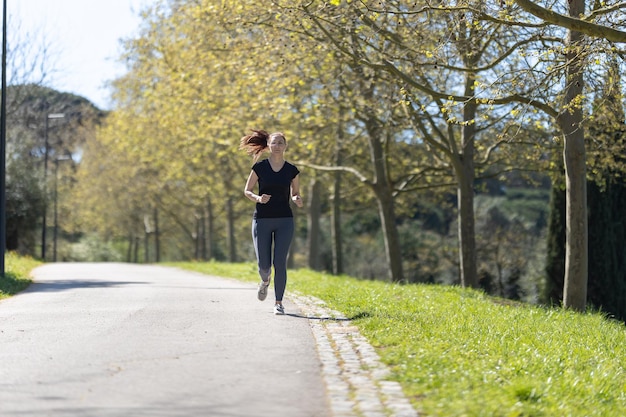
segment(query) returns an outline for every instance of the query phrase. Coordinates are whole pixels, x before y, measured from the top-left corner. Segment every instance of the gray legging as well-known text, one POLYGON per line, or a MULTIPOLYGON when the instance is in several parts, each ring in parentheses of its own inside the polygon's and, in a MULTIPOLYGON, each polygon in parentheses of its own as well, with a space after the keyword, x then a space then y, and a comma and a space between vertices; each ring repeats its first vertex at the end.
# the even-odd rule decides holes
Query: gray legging
POLYGON ((268 218, 254 219, 252 223, 252 233, 255 250, 257 258, 259 274, 262 280, 267 281, 271 273, 272 257, 272 239, 274 246, 273 260, 274 270, 274 286, 276 301, 282 301, 286 286, 287 278, 287 258, 290 246, 294 233, 294 221, 292 217, 285 217, 281 218, 268 218))

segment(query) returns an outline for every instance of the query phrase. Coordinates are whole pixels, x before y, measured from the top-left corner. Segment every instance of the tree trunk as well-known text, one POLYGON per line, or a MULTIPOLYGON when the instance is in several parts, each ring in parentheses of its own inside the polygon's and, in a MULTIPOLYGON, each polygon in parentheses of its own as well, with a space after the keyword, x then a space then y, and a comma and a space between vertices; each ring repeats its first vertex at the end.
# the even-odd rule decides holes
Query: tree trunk
MULTIPOLYGON (((339 275, 343 273, 343 256, 342 241, 341 218, 341 193, 342 175, 341 171, 335 171, 333 175, 333 184, 331 200, 331 229, 332 251, 332 271, 334 275, 339 275)), ((344 140, 344 127, 340 122, 337 127, 337 136, 335 152, 335 166, 342 166, 343 162, 341 145, 344 140)), ((338 106, 339 116, 340 121, 344 111, 342 106, 338 106)))
POLYGON ((159 226, 158 211, 156 207, 154 210, 154 235, 155 243, 154 241, 155 247, 155 262, 160 262, 161 255, 160 252, 160 233, 159 226))
POLYGON ((132 254, 133 250, 134 238, 132 235, 129 235, 128 245, 127 250, 127 254, 126 259, 128 263, 131 263, 132 261, 132 254))
POLYGON ((139 255, 140 237, 138 236, 136 236, 134 242, 133 255, 134 259, 134 263, 139 263, 139 255))
POLYGON ((149 263, 150 259, 149 246, 149 240, 150 234, 149 232, 145 232, 144 235, 144 256, 143 263, 149 263))
MULTIPOLYGON (((583 62, 578 48, 583 38, 582 33, 570 30, 568 41, 565 96, 564 109, 559 118, 564 135, 564 157, 566 181, 566 249, 564 287, 564 307, 584 312, 586 306, 588 271, 588 251, 586 171, 586 160, 584 138, 584 132, 582 126, 583 114, 582 107, 577 102, 581 96, 583 88, 583 62)), ((575 17, 579 16, 584 12, 585 0, 569 0, 569 15, 575 17)))
POLYGON ((207 233, 206 241, 207 249, 206 248, 208 260, 215 259, 215 255, 214 234, 214 219, 213 206, 209 197, 207 201, 207 233))
POLYGON ((203 236, 202 235, 202 228, 201 224, 203 221, 202 217, 194 216, 195 218, 195 228, 194 251, 194 259, 199 260, 197 259, 201 259, 201 241, 203 236))
POLYGON ((311 270, 320 270, 320 228, 321 206, 321 184, 314 177, 310 184, 308 194, 307 192, 308 208, 308 234, 307 238, 308 242, 308 265, 311 270))
POLYGON ((474 198, 473 182, 474 176, 473 167, 469 167, 466 161, 468 155, 463 155, 461 162, 462 172, 458 179, 459 184, 457 189, 458 203, 458 231, 460 250, 460 273, 461 285, 464 287, 477 287, 478 280, 477 277, 476 256, 474 222, 474 208, 473 210, 474 198))
MULTIPOLYGON (((384 136, 385 129, 373 108, 366 106, 360 116, 364 122, 368 135, 368 140, 370 151, 370 159, 374 176, 373 180, 369 185, 373 190, 377 200, 378 208, 383 234, 387 267, 387 279, 393 282, 400 282, 404 280, 401 250, 398 233, 395 222, 395 214, 393 194, 393 184, 391 184, 387 167, 386 148, 387 142, 384 136)), ((374 86, 375 84, 370 76, 364 76, 361 68, 358 64, 354 67, 356 75, 360 75, 361 93, 367 103, 375 103, 374 86)))
POLYGON ((199 223, 200 221, 200 228, 199 232, 200 240, 200 253, 198 259, 205 261, 207 260, 207 237, 206 218, 206 214, 205 212, 200 215, 199 223))
MULTIPOLYGON (((461 139, 462 147, 457 164, 455 168, 458 182, 457 196, 458 200, 458 231, 460 250, 460 264, 461 286, 477 288, 478 284, 476 257, 474 202, 474 161, 475 119, 478 106, 474 100, 469 100, 464 104, 462 135, 461 139)), ((471 72, 466 78, 465 91, 466 96, 473 97, 475 77, 471 72)))
POLYGON ((235 219, 232 196, 227 199, 227 230, 228 244, 229 262, 236 262, 237 258, 236 246, 235 241, 235 234, 234 217, 235 219))
POLYGON ((402 255, 400 244, 398 231, 395 222, 396 218, 395 213, 395 206, 391 190, 386 189, 380 189, 376 192, 378 204, 379 214, 382 226, 384 237, 385 250, 389 266, 389 279, 393 282, 401 282, 404 278, 403 274, 402 255))
POLYGON ((388 266, 388 279, 394 282, 404 281, 402 260, 402 256, 397 228, 395 222, 396 221, 392 186, 389 181, 383 144, 384 144, 382 133, 373 115, 366 124, 368 129, 371 158, 375 175, 373 187, 377 200, 384 241, 386 258, 388 266))
POLYGON ((332 271, 334 275, 339 275, 343 273, 342 235, 341 228, 341 199, 340 195, 341 189, 341 172, 337 170, 334 174, 334 184, 331 202, 331 226, 332 248, 332 271))

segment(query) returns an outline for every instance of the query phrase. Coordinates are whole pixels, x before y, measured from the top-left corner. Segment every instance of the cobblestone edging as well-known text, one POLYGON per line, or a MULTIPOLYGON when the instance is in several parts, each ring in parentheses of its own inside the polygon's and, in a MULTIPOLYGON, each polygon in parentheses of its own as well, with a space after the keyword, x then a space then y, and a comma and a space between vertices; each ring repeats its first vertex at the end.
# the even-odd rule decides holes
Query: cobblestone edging
POLYGON ((350 321, 337 312, 327 309, 321 300, 311 297, 290 294, 290 298, 297 304, 309 320, 317 345, 322 367, 322 375, 326 384, 331 411, 334 417, 419 417, 404 394, 398 382, 385 380, 390 371, 380 361, 379 357, 373 348, 350 321))

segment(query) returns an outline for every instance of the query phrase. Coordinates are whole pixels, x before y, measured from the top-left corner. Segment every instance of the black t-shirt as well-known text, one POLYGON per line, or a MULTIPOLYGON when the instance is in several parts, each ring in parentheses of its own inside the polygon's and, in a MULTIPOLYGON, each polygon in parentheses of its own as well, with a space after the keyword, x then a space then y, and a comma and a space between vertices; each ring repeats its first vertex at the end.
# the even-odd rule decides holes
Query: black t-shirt
POLYGON ((271 218, 294 217, 290 205, 290 192, 292 180, 300 173, 297 167, 285 161, 283 166, 277 173, 273 170, 268 159, 265 159, 254 164, 252 169, 258 177, 259 195, 266 194, 271 196, 270 200, 265 204, 257 203, 254 218, 271 218))

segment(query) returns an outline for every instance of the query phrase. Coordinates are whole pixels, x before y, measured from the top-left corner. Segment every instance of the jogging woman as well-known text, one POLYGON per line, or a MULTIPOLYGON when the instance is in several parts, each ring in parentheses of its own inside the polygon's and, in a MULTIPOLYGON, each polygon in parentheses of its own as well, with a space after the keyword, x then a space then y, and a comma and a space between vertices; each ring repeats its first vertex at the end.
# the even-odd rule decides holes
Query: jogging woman
POLYGON ((285 135, 279 132, 270 134, 262 130, 253 130, 251 134, 241 138, 240 148, 253 156, 254 164, 246 182, 244 193, 246 197, 256 203, 252 226, 252 234, 261 282, 258 287, 258 299, 262 301, 267 298, 267 290, 271 280, 271 267, 273 262, 274 270, 274 285, 275 297, 274 314, 285 314, 282 302, 287 282, 287 258, 294 232, 293 214, 290 205, 290 199, 299 207, 304 206, 299 191, 299 169, 283 159, 287 145, 285 135), (269 158, 259 161, 260 157, 265 150, 269 150, 269 158), (258 182, 258 194, 254 190, 258 182))

